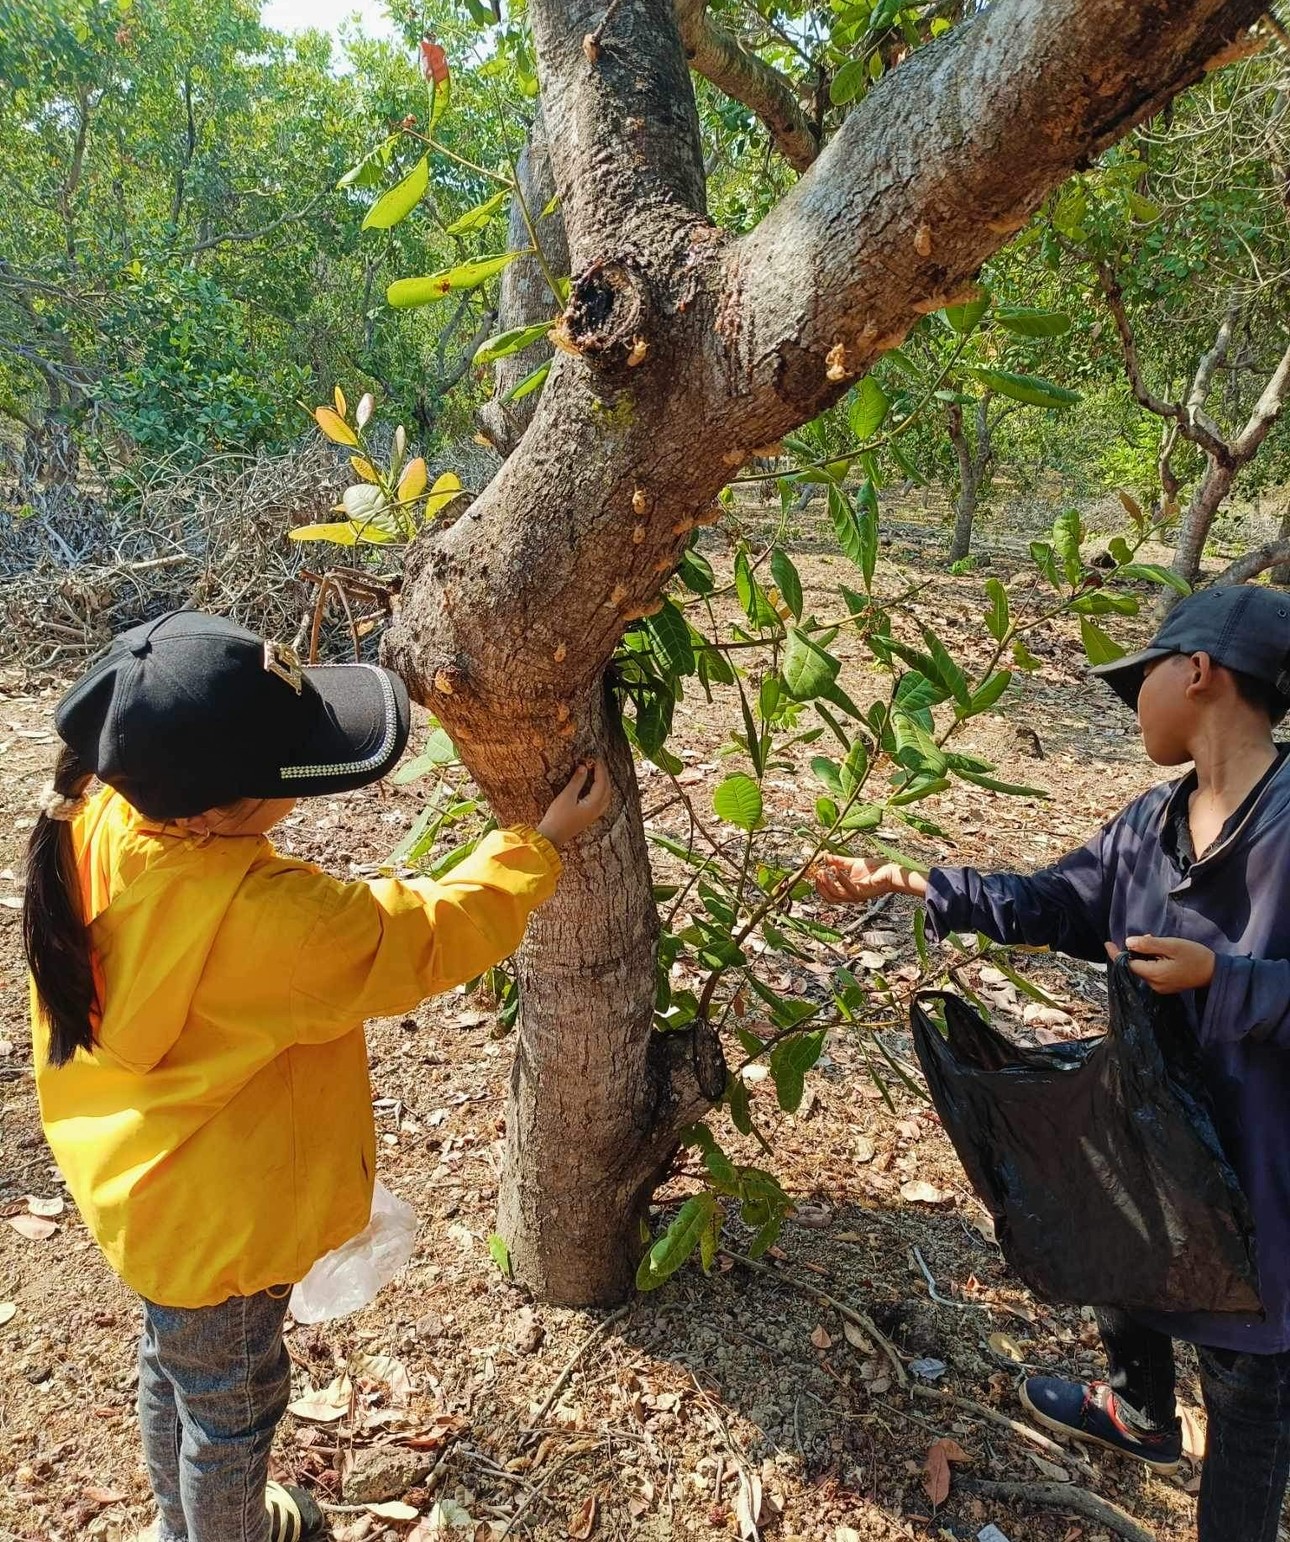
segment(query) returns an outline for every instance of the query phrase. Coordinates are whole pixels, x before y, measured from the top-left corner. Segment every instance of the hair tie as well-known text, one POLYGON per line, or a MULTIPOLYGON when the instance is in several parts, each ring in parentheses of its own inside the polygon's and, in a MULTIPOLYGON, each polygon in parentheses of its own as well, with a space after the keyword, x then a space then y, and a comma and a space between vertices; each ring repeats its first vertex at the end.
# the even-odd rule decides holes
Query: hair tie
POLYGON ((41 795, 39 806, 41 814, 56 822, 68 822, 75 818, 85 806, 87 798, 84 792, 74 796, 68 796, 60 793, 52 782, 47 784, 41 795))

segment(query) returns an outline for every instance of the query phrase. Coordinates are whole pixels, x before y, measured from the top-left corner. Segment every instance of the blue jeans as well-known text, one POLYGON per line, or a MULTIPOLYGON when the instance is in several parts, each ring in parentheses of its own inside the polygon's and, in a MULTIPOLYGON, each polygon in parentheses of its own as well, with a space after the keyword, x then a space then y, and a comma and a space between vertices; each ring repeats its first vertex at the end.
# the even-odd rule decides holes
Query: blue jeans
POLYGON ((282 1339, 289 1292, 233 1298, 217 1306, 189 1309, 164 1307, 144 1301, 144 1330, 140 1345, 138 1405, 145 1458, 159 1513, 158 1542, 270 1542, 270 1520, 264 1501, 273 1434, 290 1398, 290 1362, 282 1339))
MULTIPOLYGON (((1263 1356, 1196 1345, 1207 1422, 1207 1440, 1197 1518, 1199 1542, 1275 1542, 1290 1470, 1290 1352, 1263 1356)), ((1173 1343, 1166 1335, 1137 1323, 1125 1312, 1098 1309, 1097 1318, 1110 1369, 1109 1382, 1141 1417, 1144 1427, 1167 1430, 1176 1417, 1173 1343)))

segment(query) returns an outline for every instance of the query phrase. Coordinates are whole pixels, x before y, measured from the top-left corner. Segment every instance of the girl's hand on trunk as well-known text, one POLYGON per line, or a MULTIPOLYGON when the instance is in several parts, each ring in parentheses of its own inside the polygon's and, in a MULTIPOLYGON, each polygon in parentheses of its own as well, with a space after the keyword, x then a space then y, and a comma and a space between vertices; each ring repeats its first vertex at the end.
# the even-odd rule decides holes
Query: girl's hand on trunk
POLYGON ((563 847, 603 815, 609 805, 611 789, 607 774, 602 763, 593 759, 583 759, 578 762, 572 777, 566 786, 552 801, 537 828, 556 848, 563 847))
MULTIPOLYGON (((1159 994, 1173 994, 1206 987, 1212 982, 1217 958, 1214 951, 1202 944, 1179 937, 1159 938, 1147 935, 1126 937, 1124 946, 1129 952, 1149 956, 1130 960, 1129 968, 1159 994)), ((1114 962, 1121 950, 1108 942, 1106 951, 1114 962)))

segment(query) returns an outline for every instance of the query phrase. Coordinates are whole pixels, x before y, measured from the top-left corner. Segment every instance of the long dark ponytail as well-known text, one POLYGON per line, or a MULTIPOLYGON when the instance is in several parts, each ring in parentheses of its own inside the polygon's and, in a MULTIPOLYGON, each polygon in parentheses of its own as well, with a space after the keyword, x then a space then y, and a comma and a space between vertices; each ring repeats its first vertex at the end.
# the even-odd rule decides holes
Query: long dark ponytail
MULTIPOLYGON (((57 1067, 71 1061, 77 1049, 92 1048, 92 1018, 97 996, 88 934, 83 911, 69 824, 42 809, 28 844, 23 922, 24 947, 36 994, 49 1026, 48 1061, 57 1067)), ((70 748, 64 747, 54 770, 53 798, 74 801, 83 794, 93 775, 70 748)))

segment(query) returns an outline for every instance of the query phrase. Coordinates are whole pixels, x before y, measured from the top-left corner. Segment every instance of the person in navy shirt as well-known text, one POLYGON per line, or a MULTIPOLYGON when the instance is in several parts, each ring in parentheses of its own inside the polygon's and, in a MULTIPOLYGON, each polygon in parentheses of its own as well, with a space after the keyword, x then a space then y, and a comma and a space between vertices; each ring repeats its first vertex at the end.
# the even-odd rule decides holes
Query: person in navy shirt
POLYGON ((1130 949, 1133 970, 1160 993, 1179 996, 1197 1041, 1221 1140, 1251 1204, 1264 1316, 1097 1312, 1109 1377, 1092 1385, 1041 1375, 1024 1382, 1021 1399, 1037 1422, 1070 1438, 1111 1447, 1165 1474, 1178 1468, 1181 1452, 1172 1339, 1196 1345, 1209 1429, 1198 1511, 1199 1542, 1275 1542, 1290 1466, 1290 763, 1272 731, 1290 709, 1290 593, 1260 586, 1203 589, 1177 605, 1147 650, 1094 669, 1137 714, 1145 751, 1158 766, 1193 766, 1182 778, 1142 795, 1082 847, 1030 876, 938 866, 925 876, 894 864, 827 856, 816 871, 817 892, 832 903, 866 902, 890 892, 922 898, 934 936, 980 932, 1001 943, 1043 946, 1094 962, 1130 949))

